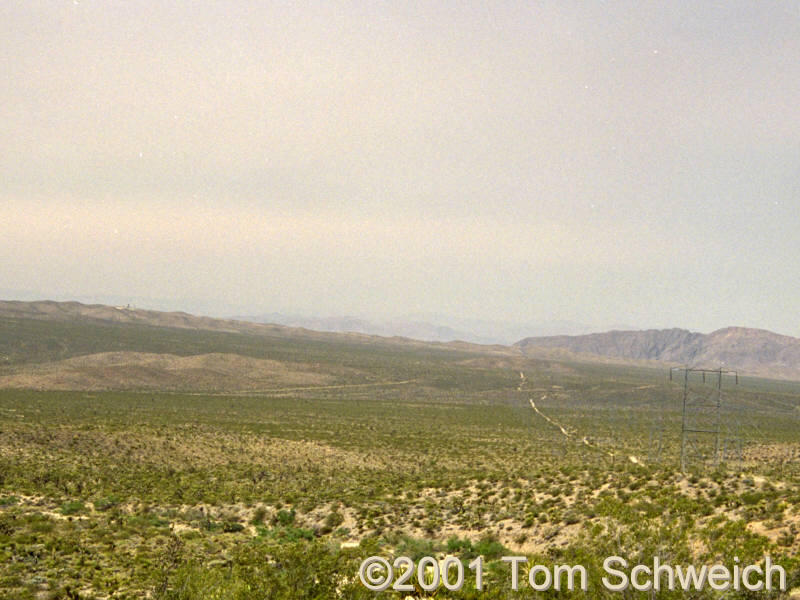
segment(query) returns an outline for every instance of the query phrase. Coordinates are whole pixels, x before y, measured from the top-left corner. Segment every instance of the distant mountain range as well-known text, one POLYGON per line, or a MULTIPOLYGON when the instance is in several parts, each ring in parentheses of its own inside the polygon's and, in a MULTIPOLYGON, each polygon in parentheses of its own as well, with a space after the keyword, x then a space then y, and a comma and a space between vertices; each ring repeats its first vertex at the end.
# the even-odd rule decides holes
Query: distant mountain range
POLYGON ((438 325, 422 321, 410 320, 395 320, 376 322, 354 316, 334 317, 307 317, 286 315, 279 313, 270 313, 265 315, 251 316, 235 316, 234 319, 247 322, 279 324, 290 327, 298 327, 318 331, 346 333, 347 332, 389 337, 398 336, 425 341, 438 341, 445 342, 457 340, 467 340, 477 343, 493 343, 493 340, 474 335, 470 332, 457 330, 448 326, 438 325))
POLYGON ((563 321, 556 321, 545 324, 515 324, 499 321, 448 317, 441 315, 413 315, 401 318, 382 320, 374 320, 353 316, 313 317, 285 314, 273 312, 261 315, 237 316, 231 318, 238 320, 259 323, 268 323, 328 332, 352 332, 389 337, 398 336, 422 341, 447 342, 459 340, 479 344, 495 344, 510 345, 526 335, 575 334, 587 333, 593 329, 586 325, 563 321))
POLYGON ((647 330, 643 331, 616 331, 576 336, 528 337, 513 345, 529 356, 569 356, 593 360, 604 359, 619 361, 655 361, 678 365, 686 364, 698 367, 735 369, 748 374, 769 377, 800 379, 800 339, 777 334, 766 330, 737 327, 729 327, 707 334, 697 333, 682 329, 647 330))
MULTIPOLYGON (((192 315, 185 312, 166 312, 126 306, 110 306, 99 304, 85 304, 73 301, 59 302, 47 300, 35 301, 12 301, 0 300, 0 319, 31 319, 39 321, 70 322, 88 321, 161 327, 284 337, 333 340, 354 340, 382 342, 419 346, 428 345, 430 340, 399 336, 394 333, 382 336, 376 333, 363 333, 352 327, 339 332, 328 329, 314 329, 297 324, 289 325, 271 322, 258 322, 241 318, 219 318, 192 315)), ((490 349, 486 346, 453 340, 445 345, 462 348, 472 346, 484 352, 490 349)), ((509 348, 505 346, 497 346, 491 351, 509 352, 509 348)), ((321 324, 310 320, 307 325, 321 324)))
MULTIPOLYGON (((283 317, 277 314, 233 319, 220 319, 194 316, 186 313, 153 311, 122 306, 89 305, 76 302, 57 302, 47 301, 25 302, 0 300, 0 319, 33 319, 39 321, 86 321, 124 323, 149 326, 286 337, 300 339, 360 340, 422 347, 430 342, 451 347, 498 355, 540 358, 639 364, 690 365, 699 367, 736 369, 743 374, 767 377, 800 380, 800 339, 758 329, 731 327, 704 334, 681 329, 645 330, 616 330, 603 333, 538 337, 527 337, 513 344, 482 346, 453 340, 475 340, 475 334, 421 321, 390 321, 378 323, 356 318, 322 319, 283 317)), ((4 324, 0 320, 0 334, 4 324)))

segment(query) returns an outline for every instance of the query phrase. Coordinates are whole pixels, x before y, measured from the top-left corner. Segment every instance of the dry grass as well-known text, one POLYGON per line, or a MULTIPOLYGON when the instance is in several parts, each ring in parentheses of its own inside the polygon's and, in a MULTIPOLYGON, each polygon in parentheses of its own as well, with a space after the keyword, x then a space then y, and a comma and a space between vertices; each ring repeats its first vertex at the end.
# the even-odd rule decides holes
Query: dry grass
POLYGON ((261 390, 284 386, 316 386, 334 383, 343 373, 326 372, 309 364, 286 362, 248 357, 227 353, 214 353, 192 356, 183 356, 125 351, 127 352, 107 352, 75 357, 60 361, 22 367, 12 374, 0 376, 0 388, 17 388, 63 390, 201 390, 214 391, 261 390))

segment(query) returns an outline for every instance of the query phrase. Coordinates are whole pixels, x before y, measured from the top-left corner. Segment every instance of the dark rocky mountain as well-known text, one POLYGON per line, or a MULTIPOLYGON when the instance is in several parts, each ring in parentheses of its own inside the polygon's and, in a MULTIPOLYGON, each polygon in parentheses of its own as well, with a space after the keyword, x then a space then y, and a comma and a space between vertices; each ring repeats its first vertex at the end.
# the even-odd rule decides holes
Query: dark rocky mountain
POLYGON ((800 379, 800 339, 777 334, 766 330, 737 327, 729 327, 705 334, 679 329, 632 331, 614 331, 577 336, 530 337, 514 344, 527 355, 536 356, 571 355, 575 357, 629 361, 656 361, 670 364, 712 368, 724 367, 737 369, 743 373, 761 376, 800 379))

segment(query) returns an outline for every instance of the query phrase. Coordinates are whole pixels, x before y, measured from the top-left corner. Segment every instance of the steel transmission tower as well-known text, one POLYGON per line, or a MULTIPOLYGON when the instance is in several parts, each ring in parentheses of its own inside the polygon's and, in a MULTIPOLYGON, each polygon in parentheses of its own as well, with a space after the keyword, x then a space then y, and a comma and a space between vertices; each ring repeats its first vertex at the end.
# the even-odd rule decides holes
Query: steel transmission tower
POLYGON ((673 373, 683 373, 683 396, 681 442, 681 470, 685 473, 690 463, 711 463, 716 466, 733 454, 741 453, 741 445, 738 428, 723 420, 723 381, 733 379, 738 386, 738 372, 729 370, 674 367, 670 369, 670 380, 673 380, 673 373))

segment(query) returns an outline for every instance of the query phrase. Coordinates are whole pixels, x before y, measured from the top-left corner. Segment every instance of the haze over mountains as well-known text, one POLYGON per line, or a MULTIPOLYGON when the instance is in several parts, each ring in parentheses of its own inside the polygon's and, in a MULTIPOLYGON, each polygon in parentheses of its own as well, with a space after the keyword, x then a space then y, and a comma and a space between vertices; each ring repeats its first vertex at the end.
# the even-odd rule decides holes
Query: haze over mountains
POLYGON ((307 317, 277 313, 270 313, 265 315, 253 316, 235 316, 234 319, 244 321, 259 323, 271 323, 320 331, 345 333, 352 332, 388 337, 399 336, 426 341, 450 341, 459 339, 472 341, 478 343, 492 343, 496 340, 480 337, 476 338, 471 333, 457 330, 445 325, 438 325, 423 321, 411 320, 394 320, 377 322, 354 316, 332 317, 307 317))
POLYGON ((400 318, 376 320, 353 316, 314 317, 298 315, 288 315, 274 312, 263 315, 233 317, 234 319, 259 323, 271 323, 320 331, 337 332, 352 332, 389 337, 398 336, 424 341, 448 342, 458 340, 480 344, 497 344, 510 345, 527 336, 564 335, 576 335, 588 333, 593 330, 590 326, 567 321, 555 321, 545 324, 519 324, 495 320, 456 318, 444 315, 410 315, 400 318))
MULTIPOLYGON (((0 364, 13 364, 13 352, 34 343, 14 329, 24 322, 123 324, 147 327, 161 335, 175 329, 242 335, 253 337, 270 336, 288 340, 350 340, 359 343, 402 344, 424 347, 434 340, 441 344, 478 353, 521 357, 642 364, 684 365, 736 369, 742 374, 800 380, 800 339, 758 329, 731 327, 704 334, 681 329, 613 331, 592 334, 527 337, 513 344, 486 346, 454 341, 463 338, 462 331, 425 322, 379 323, 356 319, 281 319, 287 324, 257 323, 243 320, 200 317, 180 312, 168 312, 67 302, 40 301, 34 302, 0 301, 0 331, 7 346, 7 356, 0 356, 0 364), (391 337, 400 327, 405 327, 406 338, 391 337), (330 332, 333 327, 348 333, 330 332), (329 332, 314 331, 315 327, 329 332)), ((69 385, 70 378, 62 376, 64 369, 92 369, 102 367, 105 371, 136 372, 136 380, 147 384, 150 368, 162 371, 179 382, 183 374, 212 369, 215 361, 228 366, 220 368, 221 376, 232 377, 231 373, 250 373, 254 386, 270 380, 288 383, 296 378, 312 380, 304 365, 293 367, 294 371, 278 373, 277 365, 234 360, 229 356, 210 356, 218 350, 204 343, 192 342, 199 350, 191 354, 206 357, 189 361, 172 356, 167 336, 157 352, 148 347, 149 354, 107 354, 109 350, 142 351, 137 347, 105 345, 85 340, 87 351, 67 356, 46 348, 54 367, 39 366, 35 374, 15 373, 17 383, 27 381, 26 377, 35 375, 37 380, 69 385), (96 347, 96 357, 90 360, 57 362, 75 356, 93 354, 96 347)), ((224 353, 238 355, 237 345, 233 344, 224 353)), ((98 386, 103 386, 103 378, 97 376, 98 386)), ((209 381, 203 385, 213 387, 214 383, 209 381)))

